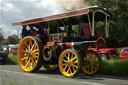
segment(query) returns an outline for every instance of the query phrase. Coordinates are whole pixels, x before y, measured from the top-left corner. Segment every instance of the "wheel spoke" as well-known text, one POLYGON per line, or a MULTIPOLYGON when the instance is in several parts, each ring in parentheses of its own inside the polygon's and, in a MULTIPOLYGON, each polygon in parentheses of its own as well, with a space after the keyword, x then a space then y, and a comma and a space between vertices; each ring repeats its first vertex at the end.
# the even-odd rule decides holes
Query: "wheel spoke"
POLYGON ((78 66, 73 64, 72 66, 76 68, 78 68, 78 66))
POLYGON ((37 52, 38 53, 33 53, 33 56, 37 56, 38 58, 39 53, 37 52))
POLYGON ((30 58, 29 60, 28 58, 28 60, 26 64, 25 67, 26 69, 29 63, 30 58))
POLYGON ((33 67, 33 65, 31 61, 31 70, 33 67))
POLYGON ((37 59, 38 57, 39 56, 33 55, 32 57, 37 59))
POLYGON ((89 66, 91 65, 88 65, 83 68, 85 69, 89 68, 89 66))
POLYGON ((68 66, 67 67, 67 64, 64 68, 65 71, 68 66))
POLYGON ((35 45, 33 49, 37 49, 37 44, 35 42, 35 45))
POLYGON ((79 62, 77 60, 73 62, 73 64, 77 64, 79 62))
POLYGON ((36 63, 32 57, 32 63, 35 64, 36 64, 36 63))
POLYGON ((27 44, 27 42, 24 43, 27 50, 29 50, 29 48, 27 44))
POLYGON ((27 58, 29 57, 25 57, 20 60, 22 61, 29 59, 27 58))
POLYGON ((25 53, 27 52, 24 50, 20 50, 25 53))
POLYGON ((30 50, 32 47, 32 40, 29 40, 30 46, 30 50))
POLYGON ((90 68, 91 68, 91 72, 93 72, 93 65, 91 65, 90 68))
POLYGON ((37 43, 34 43, 31 48, 31 52, 32 51, 36 44, 37 43))
POLYGON ((37 63, 37 59, 34 59, 36 63, 37 63))
POLYGON ((67 72, 68 74, 70 70, 70 66, 69 65, 67 72))
POLYGON ((83 60, 83 65, 88 64, 89 64, 89 61, 87 60, 83 60))
POLYGON ((68 53, 68 61, 70 61, 70 53, 68 53))
POLYGON ((94 65, 93 64, 92 67, 94 70, 98 68, 94 67, 94 65))
POLYGON ((64 60, 65 63, 68 61, 64 60))
POLYGON ((69 72, 72 73, 73 73, 71 69, 71 66, 69 72))
POLYGON ((66 64, 61 64, 64 66, 66 66, 66 64))
POLYGON ((38 51, 38 49, 34 49, 32 52, 34 53, 38 51))
POLYGON ((29 67, 31 70, 31 58, 29 58, 29 67))
POLYGON ((73 58, 73 54, 72 53, 71 60, 73 58))
POLYGON ((98 68, 98 65, 94 64, 93 65, 94 68, 98 68))
POLYGON ((63 57, 67 59, 68 62, 68 56, 66 55, 63 57))
POLYGON ((76 59, 77 58, 75 57, 70 60, 72 61, 76 59))
POLYGON ((73 71, 74 72, 76 70, 72 65, 73 71))

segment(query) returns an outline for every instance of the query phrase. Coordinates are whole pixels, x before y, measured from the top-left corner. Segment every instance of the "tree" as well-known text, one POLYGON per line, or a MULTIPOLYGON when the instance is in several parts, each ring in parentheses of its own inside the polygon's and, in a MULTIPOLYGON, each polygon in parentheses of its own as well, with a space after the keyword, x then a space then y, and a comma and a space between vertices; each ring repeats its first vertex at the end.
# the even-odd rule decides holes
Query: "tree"
POLYGON ((3 39, 4 39, 3 36, 2 32, 2 28, 0 28, 0 45, 3 39))
POLYGON ((14 35, 8 36, 8 44, 18 44, 19 40, 17 35, 13 34, 14 35))
POLYGON ((15 34, 11 35, 14 37, 15 37, 16 41, 16 45, 17 44, 19 43, 19 39, 17 35, 15 34))
POLYGON ((128 27, 127 29, 128 23, 128 6, 127 8, 128 4, 128 0, 122 0, 124 1, 118 0, 84 0, 87 2, 92 5, 98 5, 99 7, 106 8, 111 12, 112 16, 112 18, 110 26, 110 36, 108 40, 107 41, 106 45, 109 47, 119 47, 128 46, 127 39, 128 41, 128 35, 127 37, 128 31, 128 27))

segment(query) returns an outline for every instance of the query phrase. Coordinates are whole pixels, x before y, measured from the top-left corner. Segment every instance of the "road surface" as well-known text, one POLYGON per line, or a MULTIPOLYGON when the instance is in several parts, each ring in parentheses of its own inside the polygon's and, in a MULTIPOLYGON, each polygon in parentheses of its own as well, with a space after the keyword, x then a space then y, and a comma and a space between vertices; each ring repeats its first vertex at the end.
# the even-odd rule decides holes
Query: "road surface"
POLYGON ((128 77, 116 77, 99 75, 91 76, 84 75, 83 73, 80 73, 77 77, 73 78, 69 78, 65 77, 62 75, 61 75, 59 71, 53 72, 47 71, 42 69, 41 68, 39 72, 35 73, 31 73, 23 72, 18 65, 0 65, 0 83, 4 81, 5 82, 18 82, 23 84, 30 83, 33 85, 128 85, 128 77))

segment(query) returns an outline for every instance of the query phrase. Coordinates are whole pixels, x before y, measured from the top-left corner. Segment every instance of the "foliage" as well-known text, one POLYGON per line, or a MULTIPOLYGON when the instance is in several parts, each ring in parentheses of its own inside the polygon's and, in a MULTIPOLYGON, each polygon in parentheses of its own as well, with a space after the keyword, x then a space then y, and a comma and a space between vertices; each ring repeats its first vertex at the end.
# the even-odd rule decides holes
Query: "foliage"
POLYGON ((128 4, 128 0, 122 0, 124 1, 118 0, 85 0, 85 5, 87 1, 90 5, 98 5, 100 7, 106 8, 111 12, 112 16, 112 18, 110 26, 110 36, 106 43, 107 47, 121 47, 128 46, 128 43, 126 42, 128 39, 128 35, 127 37, 128 31, 127 27, 128 25, 128 6, 127 8, 128 4))
POLYGON ((18 64, 17 55, 8 55, 8 62, 6 63, 11 64, 18 64))
POLYGON ((3 39, 1 42, 1 45, 8 45, 8 40, 7 39, 3 39))
POLYGON ((15 34, 11 35, 14 37, 15 37, 16 41, 16 43, 19 43, 19 39, 17 35, 15 34))
POLYGON ((19 41, 18 36, 14 34, 12 36, 8 36, 8 43, 11 44, 17 44, 19 41))
POLYGON ((109 60, 103 61, 102 67, 100 73, 101 74, 103 74, 108 75, 106 74, 112 75, 116 75, 121 76, 119 75, 126 76, 128 75, 128 67, 127 69, 128 63, 128 59, 122 60, 117 60, 119 59, 115 60, 109 60))
POLYGON ((2 32, 2 28, 0 28, 0 45, 3 39, 4 39, 3 36, 2 32))

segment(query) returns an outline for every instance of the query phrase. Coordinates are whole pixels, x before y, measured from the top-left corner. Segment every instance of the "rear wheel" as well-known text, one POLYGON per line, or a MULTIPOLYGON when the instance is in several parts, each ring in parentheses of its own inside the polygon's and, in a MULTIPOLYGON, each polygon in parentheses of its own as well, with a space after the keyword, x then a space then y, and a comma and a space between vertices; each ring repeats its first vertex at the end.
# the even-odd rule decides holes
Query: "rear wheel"
POLYGON ((45 64, 43 65, 46 70, 51 71, 56 71, 58 67, 58 65, 56 64, 45 64))
POLYGON ((64 76, 69 77, 75 77, 78 73, 81 66, 81 59, 77 51, 76 51, 72 49, 66 49, 68 50, 64 50, 61 54, 59 58, 59 67, 60 71, 64 76))
POLYGON ((34 72, 38 70, 39 70, 40 66, 41 68, 42 63, 41 62, 43 61, 41 55, 42 49, 42 45, 41 41, 38 37, 34 37, 28 36, 24 38, 20 44, 18 50, 18 61, 20 66, 23 71, 30 72, 34 72))
POLYGON ((96 51, 89 50, 87 53, 87 56, 83 57, 82 68, 81 68, 84 73, 88 75, 92 75, 96 74, 99 70, 101 66, 101 59, 98 53, 94 52, 96 51))

